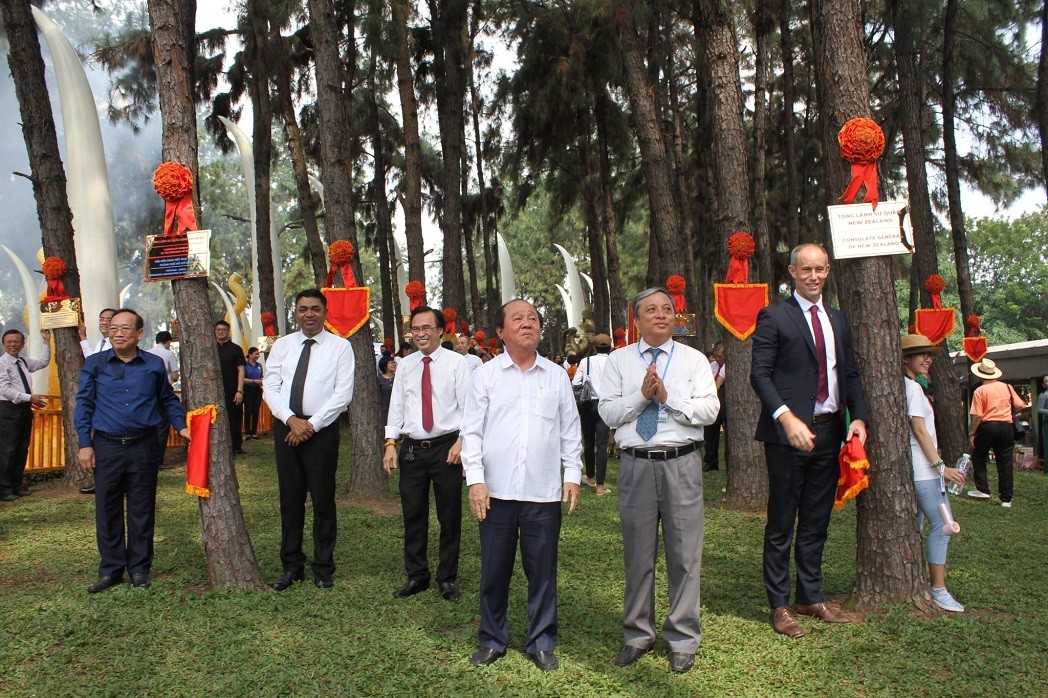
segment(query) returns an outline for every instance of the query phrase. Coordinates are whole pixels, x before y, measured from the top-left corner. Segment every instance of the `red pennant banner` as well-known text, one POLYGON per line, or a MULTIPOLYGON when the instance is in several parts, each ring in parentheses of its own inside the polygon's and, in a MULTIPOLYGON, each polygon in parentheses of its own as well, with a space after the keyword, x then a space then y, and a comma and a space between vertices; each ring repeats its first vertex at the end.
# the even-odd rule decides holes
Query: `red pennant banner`
POLYGON ((988 351, 988 342, 986 336, 976 336, 972 337, 965 337, 963 340, 963 350, 966 356, 974 363, 981 361, 988 351))
POLYGON ((852 436, 839 453, 839 463, 840 471, 837 492, 833 507, 836 511, 843 508, 847 500, 857 497, 860 492, 868 487, 869 481, 866 472, 869 466, 869 462, 863 446, 857 436, 852 436))
POLYGON ((370 318, 370 287, 334 288, 325 287, 321 290, 327 300, 327 319, 324 325, 328 331, 347 339, 360 329, 370 318))
POLYGON ((715 292, 715 317, 731 334, 741 341, 745 341, 755 330, 758 312, 769 305, 769 288, 767 284, 714 284, 715 292))
POLYGON ((951 308, 920 308, 915 311, 915 323, 917 332, 927 337, 933 345, 939 344, 954 331, 955 321, 955 311, 951 308))
POLYGON ((209 440, 210 428, 217 418, 217 407, 212 403, 201 408, 191 411, 187 416, 187 424, 190 430, 191 439, 188 450, 186 475, 187 479, 186 492, 200 497, 209 498, 211 494, 209 487, 209 440))

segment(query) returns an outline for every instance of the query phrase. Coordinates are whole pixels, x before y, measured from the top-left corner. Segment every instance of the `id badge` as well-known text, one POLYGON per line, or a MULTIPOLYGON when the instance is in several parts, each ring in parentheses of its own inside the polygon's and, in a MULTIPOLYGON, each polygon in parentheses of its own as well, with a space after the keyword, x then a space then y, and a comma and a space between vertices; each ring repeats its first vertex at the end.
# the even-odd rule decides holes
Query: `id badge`
POLYGON ((664 423, 668 421, 668 411, 666 405, 659 405, 658 414, 658 423, 664 423))

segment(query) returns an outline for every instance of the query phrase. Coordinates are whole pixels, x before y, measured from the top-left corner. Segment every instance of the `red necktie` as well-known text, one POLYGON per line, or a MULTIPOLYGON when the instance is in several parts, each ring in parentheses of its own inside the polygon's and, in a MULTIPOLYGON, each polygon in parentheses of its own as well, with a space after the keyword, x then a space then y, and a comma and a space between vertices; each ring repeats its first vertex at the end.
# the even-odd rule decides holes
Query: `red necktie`
POLYGON ((810 309, 812 320, 812 327, 815 343, 816 355, 818 363, 818 382, 816 396, 818 402, 824 402, 829 398, 827 367, 826 346, 822 326, 819 317, 819 313, 818 306, 814 305, 810 309))
POLYGON ((431 373, 430 370, 431 357, 428 356, 421 358, 424 365, 423 369, 421 386, 422 404, 422 424, 424 431, 428 432, 432 430, 434 421, 433 415, 431 373))

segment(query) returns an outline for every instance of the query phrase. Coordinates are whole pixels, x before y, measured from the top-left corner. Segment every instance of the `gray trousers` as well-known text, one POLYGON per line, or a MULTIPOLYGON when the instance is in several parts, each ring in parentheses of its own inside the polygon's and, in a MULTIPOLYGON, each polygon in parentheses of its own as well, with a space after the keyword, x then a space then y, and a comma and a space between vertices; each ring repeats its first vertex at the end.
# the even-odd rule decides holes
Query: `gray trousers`
POLYGON ((625 644, 648 649, 655 643, 655 569, 658 553, 658 538, 660 520, 665 548, 669 595, 669 611, 661 631, 672 652, 695 653, 701 640, 699 611, 701 562, 704 531, 704 515, 701 454, 697 450, 685 456, 667 461, 651 461, 622 454, 618 478, 620 515, 624 547, 625 579, 623 621, 625 644))

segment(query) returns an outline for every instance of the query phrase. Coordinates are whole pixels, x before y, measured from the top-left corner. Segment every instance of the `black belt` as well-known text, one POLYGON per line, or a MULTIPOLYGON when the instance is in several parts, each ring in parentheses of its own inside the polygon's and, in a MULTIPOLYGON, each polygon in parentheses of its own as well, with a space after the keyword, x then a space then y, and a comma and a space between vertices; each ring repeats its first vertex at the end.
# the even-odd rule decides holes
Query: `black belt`
POLYGON ((446 434, 428 439, 418 440, 408 437, 403 438, 406 445, 425 449, 435 448, 456 440, 460 434, 457 430, 446 434))
POLYGON ((678 447, 650 448, 646 449, 632 448, 623 448, 622 451, 635 458, 642 459, 663 461, 678 458, 691 453, 699 448, 701 442, 692 442, 678 447))
POLYGON ((813 416, 813 424, 824 424, 839 421, 841 417, 840 411, 836 411, 838 412, 821 414, 813 416))
POLYGON ((95 430, 93 435, 114 443, 118 443, 122 445, 129 445, 143 440, 149 437, 156 438, 157 433, 156 430, 148 430, 140 432, 136 434, 128 435, 115 435, 106 433, 101 431, 95 430))

